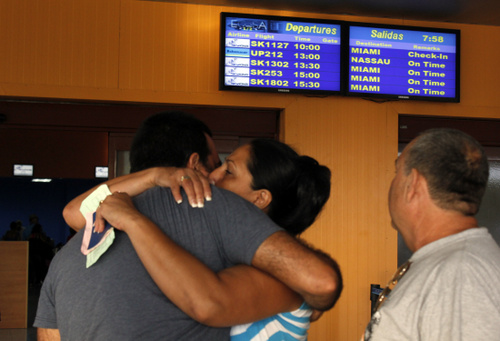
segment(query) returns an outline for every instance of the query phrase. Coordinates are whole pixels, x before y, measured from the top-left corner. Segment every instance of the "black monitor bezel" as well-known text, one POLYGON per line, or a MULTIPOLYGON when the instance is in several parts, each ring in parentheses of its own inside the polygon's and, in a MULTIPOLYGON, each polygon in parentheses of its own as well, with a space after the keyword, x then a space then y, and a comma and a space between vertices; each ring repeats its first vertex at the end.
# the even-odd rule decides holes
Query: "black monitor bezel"
POLYGON ((461 30, 430 27, 380 24, 353 22, 345 22, 345 28, 341 31, 344 35, 340 40, 344 43, 342 51, 342 64, 344 79, 343 87, 344 91, 343 95, 349 97, 358 97, 370 99, 389 100, 411 100, 426 101, 441 102, 460 103, 460 64, 461 36, 461 30), (395 30, 420 31, 439 34, 439 33, 456 34, 456 57, 455 80, 455 97, 450 97, 420 96, 416 95, 385 94, 350 92, 349 89, 350 65, 349 61, 350 39, 350 27, 370 27, 382 29, 395 30))
POLYGON ((344 21, 322 19, 280 16, 252 14, 225 12, 221 12, 220 16, 219 59, 219 90, 224 91, 262 92, 267 93, 280 93, 301 94, 315 96, 319 96, 340 95, 344 93, 343 85, 346 83, 342 80, 345 78, 343 74, 345 69, 342 64, 342 42, 344 26, 343 25, 344 21), (289 21, 309 23, 321 23, 326 24, 339 25, 341 31, 340 36, 341 41, 340 44, 340 89, 335 91, 331 90, 301 89, 278 88, 272 87, 261 87, 229 86, 224 83, 225 69, 225 36, 226 38, 225 22, 227 17, 255 18, 269 20, 289 21))
POLYGON ((452 29, 431 27, 398 25, 347 21, 296 17, 254 14, 227 12, 220 12, 219 63, 219 90, 224 91, 256 92, 271 93, 279 93, 302 94, 314 96, 320 96, 339 95, 347 97, 354 97, 378 100, 411 100, 441 102, 460 103, 460 97, 461 33, 459 29, 452 29), (292 21, 310 23, 323 23, 339 25, 341 32, 340 36, 341 42, 340 71, 340 90, 336 91, 326 90, 286 89, 271 87, 259 87, 231 86, 224 84, 225 50, 225 17, 257 18, 267 20, 292 21), (432 33, 443 33, 454 34, 456 37, 456 57, 455 80, 455 97, 442 97, 415 95, 386 94, 349 92, 349 68, 349 53, 350 27, 353 26, 367 27, 414 31, 422 31, 432 33))

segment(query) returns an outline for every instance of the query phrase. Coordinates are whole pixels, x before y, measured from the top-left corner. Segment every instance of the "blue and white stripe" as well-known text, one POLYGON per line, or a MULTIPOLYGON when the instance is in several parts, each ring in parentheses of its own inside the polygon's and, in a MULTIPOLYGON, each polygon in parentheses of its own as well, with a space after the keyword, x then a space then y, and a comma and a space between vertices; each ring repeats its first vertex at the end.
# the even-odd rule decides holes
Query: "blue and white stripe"
POLYGON ((293 341, 297 340, 302 341, 307 341, 307 332, 310 326, 309 318, 313 312, 305 302, 300 308, 292 312, 282 313, 263 320, 247 324, 232 327, 231 332, 231 341, 293 341))

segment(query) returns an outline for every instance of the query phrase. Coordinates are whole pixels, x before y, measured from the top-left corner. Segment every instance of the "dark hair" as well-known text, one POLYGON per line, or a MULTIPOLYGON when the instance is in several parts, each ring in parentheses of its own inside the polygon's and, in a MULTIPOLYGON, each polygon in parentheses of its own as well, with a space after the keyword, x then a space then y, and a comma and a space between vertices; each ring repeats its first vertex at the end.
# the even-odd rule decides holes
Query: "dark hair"
POLYGON ((210 129, 201 121, 189 114, 179 111, 166 111, 151 116, 142 122, 133 140, 130 153, 131 172, 135 172, 152 167, 166 166, 177 167, 185 167, 192 153, 198 153, 200 157, 200 161, 204 164, 206 163, 209 150, 205 134, 212 136, 210 129))
POLYGON ((455 210, 470 216, 474 215, 478 212, 485 189, 487 185, 489 174, 489 167, 486 155, 480 144, 472 137, 458 130, 446 128, 427 130, 420 135, 409 145, 405 162, 405 169, 407 174, 414 168, 424 176, 428 183, 431 198, 442 208, 455 210))
POLYGON ((257 139, 250 142, 250 159, 247 166, 253 178, 252 183, 252 189, 268 189, 273 196, 267 213, 273 221, 293 235, 299 234, 312 224, 322 209, 329 197, 331 172, 326 166, 319 165, 317 161, 311 157, 298 155, 290 146, 275 140, 257 139))

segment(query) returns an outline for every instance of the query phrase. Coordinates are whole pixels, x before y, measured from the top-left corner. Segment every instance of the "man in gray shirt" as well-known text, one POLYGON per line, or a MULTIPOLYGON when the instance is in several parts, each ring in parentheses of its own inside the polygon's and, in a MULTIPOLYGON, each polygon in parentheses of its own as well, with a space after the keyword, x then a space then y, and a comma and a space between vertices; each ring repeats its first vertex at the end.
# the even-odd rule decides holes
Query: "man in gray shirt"
POLYGON ((486 228, 477 227, 476 216, 488 181, 489 169, 487 159, 482 147, 471 137, 459 131, 450 129, 434 129, 425 132, 415 139, 406 147, 396 163, 396 174, 392 182, 389 194, 389 208, 393 225, 401 234, 406 244, 414 254, 398 271, 388 287, 380 296, 378 304, 364 335, 364 341, 389 340, 470 340, 497 340, 500 336, 500 249, 486 228))

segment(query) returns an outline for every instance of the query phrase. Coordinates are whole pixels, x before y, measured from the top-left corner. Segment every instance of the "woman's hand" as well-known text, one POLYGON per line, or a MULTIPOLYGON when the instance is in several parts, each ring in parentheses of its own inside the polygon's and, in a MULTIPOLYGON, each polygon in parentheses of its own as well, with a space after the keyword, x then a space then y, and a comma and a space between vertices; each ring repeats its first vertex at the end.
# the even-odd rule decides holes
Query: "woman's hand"
POLYGON ((182 187, 187 195, 189 202, 192 207, 203 207, 205 200, 210 201, 212 196, 209 179, 200 172, 189 168, 158 167, 154 169, 154 181, 157 186, 166 187, 170 188, 177 203, 182 203, 182 197, 180 189, 182 187))

